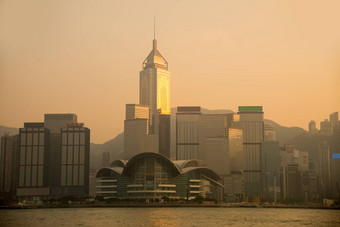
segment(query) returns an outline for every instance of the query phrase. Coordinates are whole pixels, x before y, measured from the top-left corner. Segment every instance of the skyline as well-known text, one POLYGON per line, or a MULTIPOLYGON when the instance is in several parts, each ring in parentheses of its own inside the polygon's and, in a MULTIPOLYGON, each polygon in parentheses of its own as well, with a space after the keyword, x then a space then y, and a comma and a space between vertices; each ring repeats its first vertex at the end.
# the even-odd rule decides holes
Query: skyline
POLYGON ((195 1, 194 7, 189 8, 191 1, 173 3, 166 8, 164 2, 129 3, 103 1, 99 4, 86 0, 80 5, 75 1, 33 1, 29 3, 17 1, 1 1, 0 6, 0 30, 5 31, 0 39, 0 108, 0 125, 11 127, 22 127, 24 122, 42 121, 44 113, 75 113, 86 126, 91 129, 91 140, 95 143, 105 142, 123 131, 125 103, 138 103, 139 89, 139 75, 143 61, 152 48, 154 14, 157 20, 156 37, 160 51, 168 61, 171 74, 171 107, 188 105, 214 109, 230 109, 236 112, 239 105, 260 105, 264 107, 265 118, 270 119, 284 126, 296 126, 307 129, 310 120, 316 121, 317 126, 332 113, 340 110, 340 95, 336 88, 340 83, 340 43, 340 32, 336 27, 340 17, 337 13, 340 3, 336 1, 330 1, 326 4, 307 1, 254 2, 248 1, 241 2, 223 1, 215 5, 195 1), (126 10, 131 10, 131 14, 125 15, 126 10))

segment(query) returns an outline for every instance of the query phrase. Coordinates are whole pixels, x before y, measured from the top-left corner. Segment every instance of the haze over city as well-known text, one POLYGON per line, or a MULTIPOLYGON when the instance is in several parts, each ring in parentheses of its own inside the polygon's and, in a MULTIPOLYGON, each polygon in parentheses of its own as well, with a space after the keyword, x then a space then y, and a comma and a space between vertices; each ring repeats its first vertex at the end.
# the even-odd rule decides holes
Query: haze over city
POLYGON ((19 128, 26 122, 42 121, 45 113, 77 113, 80 122, 84 122, 91 130, 91 142, 102 143, 122 132, 126 103, 139 103, 139 73, 142 69, 142 63, 152 47, 154 15, 156 19, 156 37, 158 41, 158 48, 168 61, 171 74, 171 107, 186 105, 197 105, 210 109, 230 109, 236 112, 239 105, 260 105, 264 107, 265 117, 285 126, 297 126, 306 129, 310 120, 315 120, 317 124, 331 113, 340 110, 340 58, 339 1, 218 1, 214 2, 192 1, 179 2, 167 1, 116 1, 34 1, 0 1, 0 50, 0 125, 19 128))

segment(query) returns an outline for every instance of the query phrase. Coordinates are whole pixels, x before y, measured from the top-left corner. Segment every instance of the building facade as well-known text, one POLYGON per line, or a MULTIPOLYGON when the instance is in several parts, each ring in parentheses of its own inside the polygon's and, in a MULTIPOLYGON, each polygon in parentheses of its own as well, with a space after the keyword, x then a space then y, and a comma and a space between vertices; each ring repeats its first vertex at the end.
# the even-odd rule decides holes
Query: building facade
POLYGON ((40 123, 25 123, 23 128, 19 129, 19 173, 17 195, 20 198, 27 198, 37 196, 44 198, 57 197, 68 195, 79 196, 84 196, 89 194, 89 163, 90 141, 90 129, 83 127, 83 123, 77 123, 77 116, 74 114, 45 114, 45 121, 40 123))
POLYGON ((240 124, 242 128, 243 132, 243 149, 245 165, 244 171, 245 175, 245 193, 247 197, 255 197, 261 195, 261 177, 262 173, 261 165, 262 167, 261 158, 261 144, 264 140, 264 122, 262 106, 240 106, 238 114, 240 115, 240 124))
POLYGON ((202 162, 198 160, 184 160, 172 161, 168 158, 158 153, 142 153, 133 157, 128 161, 118 160, 112 163, 110 167, 100 169, 97 173, 97 190, 96 194, 105 198, 115 198, 146 199, 161 199, 165 197, 176 199, 193 199, 199 196, 216 199, 218 201, 222 200, 223 185, 219 176, 212 170, 204 167, 202 162))
POLYGON ((18 181, 17 196, 50 196, 50 190, 49 186, 51 180, 49 176, 49 172, 51 167, 49 164, 50 148, 50 130, 44 127, 44 123, 25 123, 24 128, 20 128, 19 133, 19 176, 18 181))

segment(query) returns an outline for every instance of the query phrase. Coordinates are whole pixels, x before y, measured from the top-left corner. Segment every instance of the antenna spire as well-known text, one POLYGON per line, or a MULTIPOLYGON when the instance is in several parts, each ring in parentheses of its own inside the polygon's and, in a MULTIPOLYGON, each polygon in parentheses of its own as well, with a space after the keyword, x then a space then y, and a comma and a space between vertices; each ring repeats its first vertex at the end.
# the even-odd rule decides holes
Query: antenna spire
POLYGON ((156 27, 155 16, 154 18, 154 40, 155 38, 156 31, 156 27))

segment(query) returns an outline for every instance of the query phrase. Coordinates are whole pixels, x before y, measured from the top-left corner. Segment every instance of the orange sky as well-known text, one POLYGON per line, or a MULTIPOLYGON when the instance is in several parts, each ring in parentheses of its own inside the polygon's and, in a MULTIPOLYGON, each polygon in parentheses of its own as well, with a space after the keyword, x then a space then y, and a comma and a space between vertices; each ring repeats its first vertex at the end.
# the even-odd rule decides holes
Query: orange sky
POLYGON ((43 113, 77 113, 79 121, 91 129, 91 141, 97 143, 105 142, 122 132, 126 103, 139 103, 139 74, 143 61, 151 50, 153 35, 153 16, 157 21, 157 37, 159 50, 169 63, 171 74, 171 106, 198 105, 210 109, 230 109, 236 111, 239 105, 263 105, 266 117, 285 126, 298 126, 306 128, 310 120, 316 120, 317 124, 331 113, 340 110, 340 0, 314 1, 309 0, 257 1, 224 0, 218 1, 146 1, 82 0, 1 0, 0 8, 0 126, 22 127, 25 121, 43 121, 43 113))

